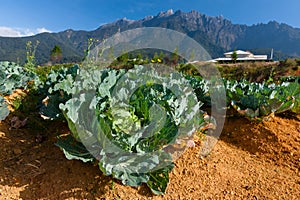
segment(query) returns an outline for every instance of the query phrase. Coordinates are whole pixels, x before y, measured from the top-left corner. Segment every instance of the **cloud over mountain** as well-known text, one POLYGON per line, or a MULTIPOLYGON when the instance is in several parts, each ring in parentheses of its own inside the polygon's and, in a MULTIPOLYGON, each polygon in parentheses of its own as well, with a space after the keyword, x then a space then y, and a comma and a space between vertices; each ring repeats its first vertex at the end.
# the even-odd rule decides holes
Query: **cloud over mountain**
POLYGON ((51 31, 43 27, 41 28, 32 29, 26 28, 17 28, 2 26, 0 26, 0 36, 5 37, 20 37, 31 36, 35 35, 39 33, 47 32, 51 32, 51 31))

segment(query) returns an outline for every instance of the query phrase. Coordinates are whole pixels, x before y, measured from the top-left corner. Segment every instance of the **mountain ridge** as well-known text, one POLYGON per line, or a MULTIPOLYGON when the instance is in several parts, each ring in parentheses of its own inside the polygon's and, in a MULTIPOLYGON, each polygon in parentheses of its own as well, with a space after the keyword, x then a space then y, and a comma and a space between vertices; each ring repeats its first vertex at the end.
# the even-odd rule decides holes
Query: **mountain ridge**
POLYGON ((281 23, 275 21, 271 21, 266 24, 258 23, 250 26, 246 25, 234 24, 231 21, 220 16, 214 17, 205 15, 194 10, 189 12, 169 10, 160 12, 154 16, 147 16, 138 20, 131 20, 124 18, 105 24, 94 30, 90 31, 69 29, 55 33, 41 33, 33 36, 13 38, 5 37, 0 37, 0 60, 7 60, 22 63, 26 61, 26 42, 39 40, 40 44, 37 48, 36 55, 37 64, 42 64, 47 63, 50 59, 50 51, 56 44, 62 48, 63 58, 62 62, 80 62, 84 56, 84 51, 87 47, 87 42, 89 38, 101 40, 109 37, 116 33, 136 28, 147 27, 160 27, 175 30, 186 34, 194 39, 204 47, 212 57, 219 57, 226 51, 237 49, 254 50, 253 54, 257 49, 260 53, 274 49, 279 56, 277 58, 293 56, 300 57, 300 29, 281 23))

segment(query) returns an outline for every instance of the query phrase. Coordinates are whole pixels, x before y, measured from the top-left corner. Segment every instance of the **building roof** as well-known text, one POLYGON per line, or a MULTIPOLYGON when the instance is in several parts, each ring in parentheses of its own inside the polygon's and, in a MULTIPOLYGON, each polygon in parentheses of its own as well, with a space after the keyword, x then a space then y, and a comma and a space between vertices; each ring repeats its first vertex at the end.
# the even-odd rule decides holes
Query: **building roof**
MULTIPOLYGON (((263 60, 267 60, 267 56, 262 55, 262 56, 257 57, 256 55, 256 57, 252 57, 238 58, 235 60, 240 61, 248 61, 263 60)), ((231 58, 217 58, 212 60, 216 61, 230 61, 233 59, 231 58)))
MULTIPOLYGON (((268 60, 268 59, 267 55, 255 55, 248 51, 236 50, 235 52, 237 53, 238 57, 237 56, 236 61, 263 61, 268 60)), ((232 57, 230 56, 232 55, 234 51, 225 53, 224 54, 225 57, 217 58, 207 61, 209 62, 229 62, 233 61, 232 57)))
MULTIPOLYGON (((252 53, 248 51, 237 50, 235 51, 237 55, 238 54, 249 55, 253 54, 252 53)), ((224 55, 229 55, 233 54, 234 51, 230 52, 224 53, 224 55)))

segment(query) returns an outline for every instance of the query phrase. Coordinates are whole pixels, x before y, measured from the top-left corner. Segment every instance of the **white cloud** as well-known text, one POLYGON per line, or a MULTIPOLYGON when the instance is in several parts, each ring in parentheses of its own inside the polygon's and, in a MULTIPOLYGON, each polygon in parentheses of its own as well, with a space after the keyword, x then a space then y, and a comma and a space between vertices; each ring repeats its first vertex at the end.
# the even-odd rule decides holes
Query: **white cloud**
POLYGON ((47 32, 51 32, 51 31, 43 27, 41 28, 32 29, 24 28, 14 28, 10 27, 0 26, 0 36, 5 37, 20 37, 31 36, 40 33, 47 32))
POLYGON ((20 37, 20 32, 15 29, 8 27, 4 27, 0 26, 0 36, 9 37, 20 37))
POLYGON ((53 32, 43 27, 42 28, 38 28, 36 29, 37 33, 39 33, 48 32, 50 33, 53 32))

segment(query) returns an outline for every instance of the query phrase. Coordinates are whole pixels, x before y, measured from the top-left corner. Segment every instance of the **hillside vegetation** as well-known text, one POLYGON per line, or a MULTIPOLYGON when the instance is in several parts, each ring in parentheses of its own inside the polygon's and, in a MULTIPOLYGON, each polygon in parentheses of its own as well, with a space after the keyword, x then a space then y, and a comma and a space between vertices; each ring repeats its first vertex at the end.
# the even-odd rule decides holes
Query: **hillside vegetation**
POLYGON ((280 24, 274 21, 264 24, 259 24, 250 26, 235 24, 228 20, 221 17, 211 17, 194 11, 188 12, 183 12, 179 10, 175 12, 162 12, 155 16, 149 16, 139 20, 128 20, 125 18, 101 26, 97 29, 92 31, 77 31, 71 29, 56 33, 42 33, 34 36, 17 38, 0 37, 0 61, 12 61, 20 64, 24 64, 26 60, 25 54, 26 54, 25 48, 28 41, 36 42, 40 42, 37 48, 36 58, 38 64, 47 64, 51 59, 50 55, 52 49, 56 46, 60 46, 62 51, 62 57, 61 62, 80 62, 84 57, 84 50, 87 49, 89 37, 100 41, 110 37, 120 31, 125 31, 131 29, 145 27, 159 27, 166 28, 181 32, 196 40, 201 45, 205 48, 212 58, 221 57, 225 51, 236 49, 240 49, 249 50, 256 54, 263 54, 270 55, 272 49, 274 49, 274 60, 283 60, 289 57, 300 57, 300 29, 294 28, 285 24, 280 24))

